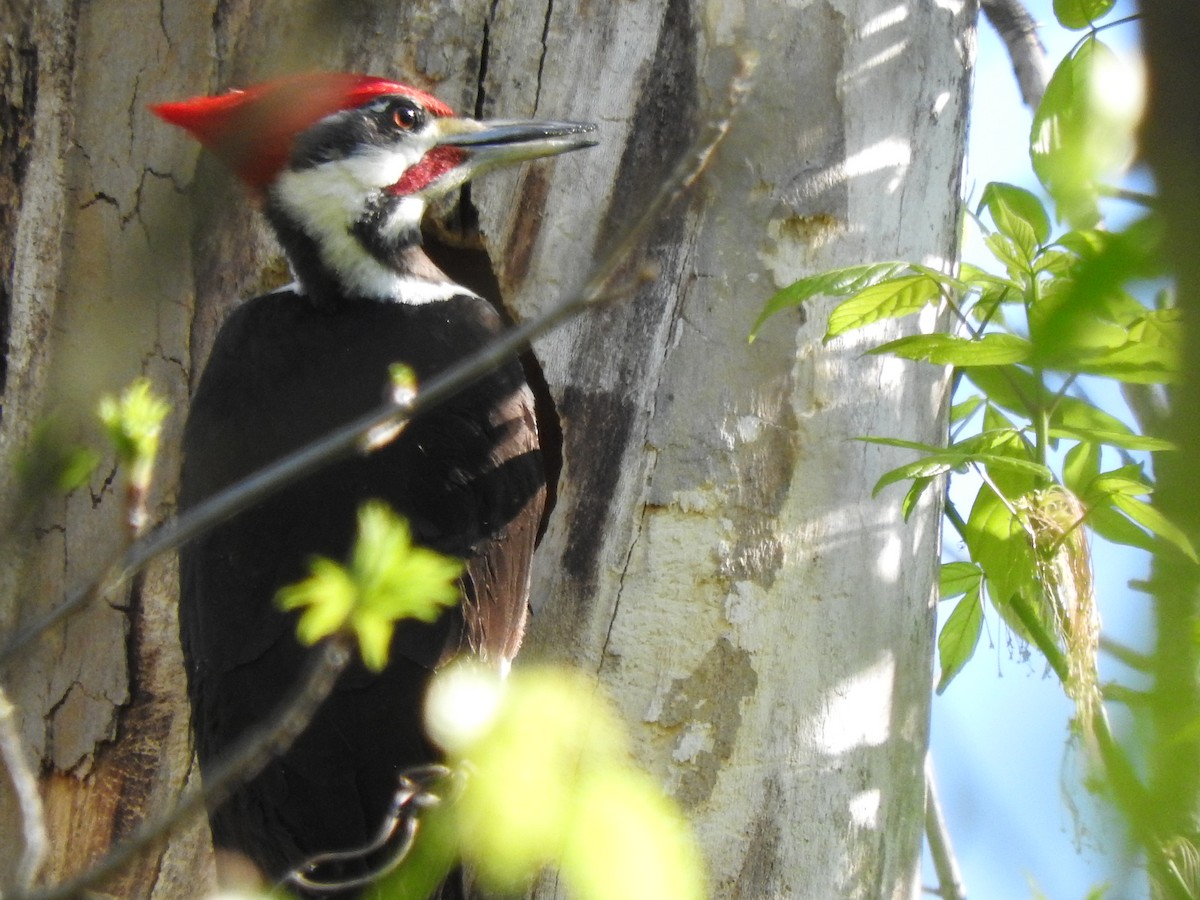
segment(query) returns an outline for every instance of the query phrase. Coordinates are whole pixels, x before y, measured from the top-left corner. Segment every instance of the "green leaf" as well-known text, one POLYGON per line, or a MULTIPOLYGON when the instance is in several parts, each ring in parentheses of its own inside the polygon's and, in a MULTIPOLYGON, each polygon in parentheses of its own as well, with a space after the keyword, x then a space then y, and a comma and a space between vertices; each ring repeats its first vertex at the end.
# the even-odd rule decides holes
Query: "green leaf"
POLYGON ((1032 192, 1016 186, 1001 182, 991 182, 984 188, 978 210, 987 209, 999 231, 1011 238, 1024 251, 1027 261, 1032 259, 1039 245, 1046 242, 1050 234, 1050 221, 1041 202, 1032 192))
POLYGON ((903 520, 907 522, 916 508, 921 497, 930 486, 936 483, 936 479, 931 477, 919 477, 914 479, 902 503, 901 507, 903 520))
POLYGON ((98 415, 110 442, 116 451, 119 463, 128 469, 128 478, 133 485, 142 490, 146 489, 150 483, 157 454, 163 421, 170 410, 170 405, 154 393, 149 379, 139 377, 118 397, 106 395, 101 398, 98 407, 98 415))
POLYGON ((940 299, 941 284, 928 274, 923 274, 900 276, 869 286, 835 307, 829 317, 826 341, 845 333, 874 323, 884 319, 901 317, 917 312, 940 299))
POLYGON ((1133 125, 1127 113, 1097 102, 1100 92, 1094 87, 1099 77, 1120 77, 1109 74, 1120 69, 1121 64, 1110 50, 1093 37, 1087 37, 1076 52, 1062 61, 1052 77, 1033 119, 1030 142, 1033 167, 1040 181, 1056 202, 1059 214, 1075 227, 1090 227, 1099 220, 1098 187, 1100 179, 1114 171, 1128 159, 1132 151, 1133 125))
MULTIPOLYGON (((1024 637, 1028 631, 1012 609, 1012 598, 1017 595, 1036 597, 1040 591, 1036 575, 1036 561, 1027 533, 1019 520, 990 485, 986 484, 980 488, 967 519, 964 537, 971 559, 984 571, 991 601, 1006 622, 1024 637)), ((1013 502, 1036 487, 1037 481, 1021 474, 997 471, 992 474, 992 480, 1013 502)))
POLYGON ((1072 427, 1058 426, 1049 428, 1050 436, 1058 438, 1072 438, 1091 443, 1102 444, 1135 451, 1170 451, 1177 448, 1172 443, 1160 438, 1117 431, 1072 427))
MULTIPOLYGON (((1007 431, 1018 435, 1024 426, 1019 425, 1007 416, 999 405, 989 402, 984 410, 983 425, 984 431, 1007 431)), ((979 370, 964 370, 968 371, 981 371, 979 370)))
POLYGON ((1061 293, 1038 307, 1028 320, 1035 349, 1028 362, 1045 369, 1093 374, 1133 383, 1163 383, 1175 380, 1179 375, 1182 343, 1182 326, 1179 310, 1148 310, 1122 290, 1104 297, 1087 296, 1074 292, 1061 293))
POLYGON ((1065 251, 1052 249, 1044 249, 1034 258, 1032 267, 1034 272, 1040 274, 1046 274, 1056 277, 1068 277, 1080 263, 1078 257, 1071 253, 1065 251))
MULTIPOLYGON (((1014 438, 1019 437, 1015 429, 1006 427, 998 429, 988 429, 946 447, 892 437, 872 436, 861 436, 854 439, 860 442, 912 450, 925 454, 958 454, 964 462, 970 461, 976 454, 1012 444, 1014 438)), ((1023 455, 1020 450, 1016 455, 1023 455)))
POLYGON ((920 442, 911 441, 899 438, 879 436, 860 436, 853 439, 860 442, 883 446, 887 446, 913 450, 924 453, 941 453, 947 448, 936 445, 920 442))
POLYGON ((1135 435, 1128 426, 1116 417, 1079 398, 1066 395, 1057 398, 1029 372, 1015 366, 983 367, 964 370, 964 376, 987 396, 991 404, 1016 413, 1026 418, 1032 418, 1034 411, 1029 405, 1051 407, 1052 402, 1051 428, 1062 430, 1060 436, 1096 440, 1116 446, 1127 446, 1131 449, 1172 449, 1170 445, 1153 438, 1135 435), (1138 446, 1130 446, 1122 441, 1136 441, 1138 446))
POLYGON ((914 462, 899 467, 884 474, 873 488, 872 495, 877 495, 884 488, 894 483, 912 478, 937 476, 950 471, 963 470, 968 463, 977 463, 986 466, 989 472, 1006 471, 1034 476, 1043 481, 1053 480, 1053 475, 1050 469, 1044 465, 1014 456, 984 453, 965 453, 954 451, 947 451, 942 453, 932 454, 914 462))
POLYGON ((99 463, 100 455, 94 451, 72 442, 59 417, 51 416, 34 425, 27 445, 16 454, 13 465, 15 477, 20 487, 20 502, 27 510, 51 493, 66 494, 85 484, 99 463))
POLYGON ((1100 455, 1100 448, 1098 443, 1088 440, 1081 440, 1065 454, 1063 468, 1063 484, 1077 496, 1085 497, 1086 488, 1099 473, 1100 455))
POLYGON ((961 422, 971 417, 979 408, 981 404, 985 402, 985 398, 977 394, 973 394, 965 399, 952 405, 950 411, 950 423, 955 424, 961 422))
POLYGON ((1022 289, 1020 285, 1009 279, 994 274, 968 263, 960 263, 959 277, 967 288, 982 289, 992 289, 998 291, 1006 291, 1014 295, 1013 300, 1019 299, 1022 289))
POLYGON ((941 673, 935 692, 940 695, 972 656, 978 643, 982 628, 982 608, 978 584, 956 604, 943 626, 938 638, 938 645, 941 673))
POLYGON ((1194 562, 1198 562, 1196 551, 1186 533, 1162 514, 1159 510, 1150 504, 1125 494, 1113 494, 1112 499, 1113 505, 1133 521, 1177 548, 1194 562))
MULTIPOLYGON (((1079 311, 1085 311, 1127 324, 1146 312, 1145 307, 1128 297, 1122 289, 1129 280, 1154 278, 1164 274, 1163 253, 1163 224, 1160 215, 1152 213, 1126 226, 1121 232, 1093 230, 1067 232, 1056 243, 1069 250, 1068 257, 1078 257, 1067 273, 1070 282, 1057 316, 1068 316, 1079 311), (1127 317, 1122 317, 1116 307, 1119 303, 1127 312, 1127 317)), ((1055 322, 1046 324, 1050 337, 1054 336, 1055 322)))
POLYGON ((964 594, 973 588, 977 589, 981 582, 983 574, 976 564, 965 562, 943 563, 940 568, 939 587, 939 600, 946 600, 964 594))
POLYGON ((888 262, 886 263, 860 265, 826 271, 800 280, 780 290, 768 300, 750 332, 750 340, 753 340, 767 319, 784 310, 798 306, 815 296, 843 296, 855 293, 882 281, 913 272, 912 265, 902 262, 888 262))
POLYGON ((300 642, 308 645, 338 632, 350 632, 356 637, 364 664, 373 671, 381 671, 386 665, 395 623, 402 619, 435 620, 442 608, 458 601, 461 593, 457 582, 463 571, 462 562, 413 544, 408 524, 379 501, 371 501, 360 507, 357 539, 347 568, 320 556, 312 561, 309 578, 279 590, 276 603, 285 611, 303 610, 297 629, 300 642))
POLYGON ((1013 299, 1019 299, 1024 289, 1023 285, 1028 279, 1031 270, 1029 258, 1025 255, 1022 249, 1012 238, 1000 233, 992 233, 984 236, 984 242, 995 258, 1004 265, 1007 272, 1018 289, 1013 299))
POLYGON ((930 456, 888 471, 878 481, 872 490, 872 497, 876 496, 886 487, 894 483, 909 479, 921 479, 928 480, 951 471, 965 471, 966 462, 960 454, 950 458, 930 456))
POLYGON ((1028 341, 1015 335, 1000 333, 988 333, 977 339, 964 338, 940 333, 905 336, 867 351, 873 355, 890 355, 912 360, 963 367, 1006 365, 1023 361, 1031 355, 1032 348, 1028 341))
MULTIPOLYGON (((522 667, 501 685, 496 675, 479 684, 463 684, 464 676, 484 674, 453 666, 435 676, 427 701, 428 730, 448 749, 455 769, 469 761, 470 776, 457 783, 455 802, 435 807, 435 811, 451 808, 464 860, 487 896, 519 896, 545 866, 557 866, 556 881, 570 897, 615 900, 643 897, 699 900, 709 895, 699 852, 685 818, 651 778, 631 765, 619 713, 586 677, 568 670, 522 667), (536 802, 514 802, 514 796, 536 798, 536 802), (454 728, 456 718, 467 727, 454 728)), ((682 725, 683 718, 669 707, 662 716, 673 725, 682 725)))
POLYGON ((1085 498, 1089 500, 1093 497, 1105 495, 1118 494, 1130 496, 1144 496, 1153 493, 1153 487, 1145 482, 1141 476, 1140 467, 1131 465, 1109 472, 1103 473, 1094 478, 1087 488, 1085 498))
POLYGON ((1079 30, 1091 28, 1093 24, 1109 12, 1113 6, 1116 0, 1054 0, 1053 6, 1055 15, 1062 26, 1068 29, 1079 30))
MULTIPOLYGON (((1127 518, 1117 512, 1111 506, 1098 503, 1089 507, 1087 515, 1086 524, 1095 534, 1112 543, 1133 547, 1153 553, 1160 549, 1159 543, 1127 518)), ((1104 498, 1102 503, 1106 504, 1111 502, 1111 498, 1104 498)))

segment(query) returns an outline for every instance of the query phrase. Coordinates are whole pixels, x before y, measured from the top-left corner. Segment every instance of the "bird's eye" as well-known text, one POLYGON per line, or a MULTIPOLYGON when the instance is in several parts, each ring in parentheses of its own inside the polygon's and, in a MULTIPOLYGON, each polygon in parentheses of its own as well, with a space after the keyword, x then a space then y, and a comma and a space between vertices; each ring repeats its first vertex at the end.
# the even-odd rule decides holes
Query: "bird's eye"
POLYGON ((392 109, 391 116, 393 124, 399 129, 405 131, 411 131, 420 127, 423 123, 425 118, 423 109, 415 104, 407 101, 398 104, 392 109))

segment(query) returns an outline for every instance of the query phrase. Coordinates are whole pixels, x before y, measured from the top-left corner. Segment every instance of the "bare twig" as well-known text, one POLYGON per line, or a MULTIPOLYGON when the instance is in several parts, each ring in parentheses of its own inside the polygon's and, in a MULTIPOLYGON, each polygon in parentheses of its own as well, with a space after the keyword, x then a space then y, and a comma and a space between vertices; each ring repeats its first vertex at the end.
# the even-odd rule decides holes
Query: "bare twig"
POLYGON ((1024 103, 1031 109, 1037 109, 1050 78, 1051 70, 1045 49, 1038 36, 1036 23, 1020 0, 981 0, 981 9, 1006 46, 1024 103))
POLYGON ((31 765, 14 719, 15 708, 8 699, 4 689, 0 686, 0 756, 7 770, 18 804, 24 846, 18 868, 15 888, 26 891, 33 883, 41 867, 48 849, 47 833, 36 773, 31 765))
POLYGON ((257 774, 270 760, 286 751, 307 726, 318 709, 332 690, 340 674, 352 658, 352 649, 346 640, 333 638, 322 643, 313 655, 313 663, 295 694, 280 705, 267 723, 250 732, 204 778, 202 787, 186 794, 168 812, 143 824, 130 838, 114 847, 95 866, 68 880, 44 889, 10 897, 6 900, 66 900, 79 895, 117 873, 134 858, 157 844, 207 804, 217 805, 230 794, 235 787, 257 774))
POLYGON ((407 402, 391 398, 372 411, 241 480, 153 530, 113 561, 98 578, 73 593, 61 604, 17 631, 0 649, 0 667, 29 642, 96 598, 116 590, 154 557, 173 550, 231 516, 338 459, 360 450, 365 439, 387 428, 399 429, 406 421, 442 403, 523 350, 532 341, 602 301, 629 292, 644 275, 637 273, 630 284, 613 289, 610 284, 644 243, 643 238, 672 203, 700 177, 729 128, 732 115, 747 92, 753 63, 745 60, 731 87, 727 110, 697 139, 637 218, 593 268, 581 287, 542 315, 514 327, 471 356, 421 385, 419 395, 407 402))
POLYGON ((937 894, 946 900, 965 900, 966 894, 961 873, 956 859, 936 788, 932 760, 927 755, 925 767, 926 792, 925 825, 926 838, 939 884, 937 894))

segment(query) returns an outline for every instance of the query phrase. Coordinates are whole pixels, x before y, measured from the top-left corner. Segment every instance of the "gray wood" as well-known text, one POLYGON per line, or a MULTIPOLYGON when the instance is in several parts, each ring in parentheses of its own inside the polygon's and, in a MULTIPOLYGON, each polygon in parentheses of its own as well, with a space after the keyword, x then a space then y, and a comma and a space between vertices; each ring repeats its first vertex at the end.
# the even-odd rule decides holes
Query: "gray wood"
MULTIPOLYGON (((0 175, 2 284, 10 301, 0 456, 5 472, 37 419, 55 405, 68 423, 87 420, 98 396, 145 372, 173 402, 154 512, 172 509, 179 423, 217 326, 234 300, 287 279, 276 248, 235 184, 181 135, 153 120, 144 106, 307 67, 376 71, 428 88, 464 112, 597 121, 603 143, 593 150, 490 176, 471 189, 484 245, 511 311, 529 317, 581 281, 596 254, 629 220, 725 95, 740 52, 758 55, 756 85, 710 170, 661 225, 645 253, 661 273, 654 283, 539 342, 537 350, 564 427, 565 463, 557 510, 537 562, 534 625, 525 656, 567 660, 597 674, 630 721, 637 759, 665 784, 694 821, 709 860, 714 897, 909 897, 919 859, 940 509, 933 496, 903 525, 895 492, 873 501, 871 485, 904 456, 851 440, 866 433, 938 440, 946 385, 941 369, 861 357, 865 337, 821 344, 824 307, 776 318, 752 347, 745 334, 765 299, 780 286, 820 268, 899 256, 945 266, 956 244, 974 4, 850 0, 792 3, 666 0, 380 4, 49 0, 6 7, 0 161, 24 153, 20 177, 0 175)), ((137 595, 110 598, 50 635, 0 677, 20 708, 27 749, 42 762, 53 851, 45 876, 71 871, 177 792, 191 771, 176 635, 173 562, 155 565, 137 595)), ((36 532, 3 560, 0 625, 8 627, 51 605, 120 545, 120 503, 107 461, 89 488, 43 510, 36 532)), ((211 877, 200 824, 109 889, 117 896, 192 897, 211 877)), ((10 800, 0 793, 0 882, 20 847, 10 800)), ((871 341, 898 335, 913 323, 873 330, 871 341)))

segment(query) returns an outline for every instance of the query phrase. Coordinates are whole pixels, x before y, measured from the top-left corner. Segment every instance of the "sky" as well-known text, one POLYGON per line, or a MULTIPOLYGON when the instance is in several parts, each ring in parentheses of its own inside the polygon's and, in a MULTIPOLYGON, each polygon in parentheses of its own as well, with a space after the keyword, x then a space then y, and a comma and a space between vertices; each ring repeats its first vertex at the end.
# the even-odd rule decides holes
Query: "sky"
MULTIPOLYGON (((937 783, 968 898, 972 900, 1011 900, 1036 896, 1054 900, 1082 900, 1098 885, 1109 883, 1108 899, 1145 896, 1145 883, 1135 875, 1131 882, 1121 868, 1124 847, 1103 806, 1081 787, 1087 764, 1077 749, 1067 744, 1073 707, 1039 655, 1027 656, 992 614, 975 655, 945 693, 933 701, 931 745, 937 783)), ((968 141, 967 190, 977 197, 988 181, 1006 181, 1032 189, 1037 186, 1028 163, 1029 110, 1022 105, 1006 53, 991 27, 981 22, 974 88, 974 109, 968 141)), ((1151 641, 1147 598, 1126 587, 1129 580, 1144 576, 1146 563, 1142 553, 1106 545, 1093 547, 1097 590, 1106 634, 1136 648, 1148 648, 1151 641)), ((1056 25, 1049 0, 1033 0, 1026 4, 1042 27, 1041 34, 1053 64, 1060 60, 1081 36, 1056 25)), ((1104 34, 1103 40, 1118 47, 1136 46, 1136 28, 1124 26, 1104 34)), ((1096 387, 1111 412, 1128 418, 1116 391, 1096 387)), ((1101 655, 1101 681, 1130 676, 1101 655)), ((976 252, 968 245, 965 258, 981 264, 976 252)), ((927 861, 924 884, 936 883, 927 861)), ((1110 707, 1117 730, 1121 727, 1120 711, 1110 707)), ((952 542, 946 550, 952 559, 961 549, 952 542)), ((938 610, 944 618, 951 606, 938 610)))

